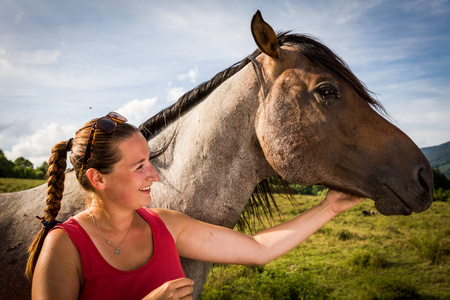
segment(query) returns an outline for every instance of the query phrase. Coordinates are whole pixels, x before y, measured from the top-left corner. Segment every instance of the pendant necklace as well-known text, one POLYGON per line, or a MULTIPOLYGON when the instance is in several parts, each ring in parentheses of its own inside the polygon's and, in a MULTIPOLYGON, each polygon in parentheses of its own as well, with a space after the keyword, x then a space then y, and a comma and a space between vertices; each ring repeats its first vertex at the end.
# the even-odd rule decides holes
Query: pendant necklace
POLYGON ((130 232, 133 221, 133 219, 128 230, 125 236, 117 247, 116 247, 109 242, 106 238, 98 224, 97 224, 95 220, 94 215, 91 214, 90 209, 92 207, 89 207, 89 211, 88 209, 89 214, 92 218, 93 223, 94 223, 100 232, 103 238, 108 245, 115 249, 114 253, 115 252, 118 255, 122 254, 121 253, 120 248, 122 244, 130 232))

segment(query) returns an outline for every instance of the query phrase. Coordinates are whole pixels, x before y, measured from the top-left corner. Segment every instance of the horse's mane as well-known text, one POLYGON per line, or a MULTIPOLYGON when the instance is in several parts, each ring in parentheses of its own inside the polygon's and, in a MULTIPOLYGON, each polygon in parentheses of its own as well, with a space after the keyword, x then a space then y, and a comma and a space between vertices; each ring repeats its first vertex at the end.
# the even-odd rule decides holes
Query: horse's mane
MULTIPOLYGON (((345 62, 327 47, 311 36, 303 34, 292 34, 289 32, 282 32, 277 34, 278 43, 281 46, 285 45, 297 48, 305 57, 345 80, 350 86, 354 88, 358 95, 379 111, 385 112, 382 104, 375 99, 372 92, 356 77, 345 62)), ((260 55, 261 51, 258 49, 250 55, 217 74, 211 79, 199 85, 190 91, 186 93, 174 104, 158 113, 139 126, 140 130, 147 140, 154 134, 169 124, 176 120, 205 98, 216 88, 229 78, 238 72, 260 55)))
MULTIPOLYGON (((336 76, 340 77, 350 85, 356 91, 358 95, 378 111, 386 115, 387 114, 382 104, 375 99, 372 92, 355 76, 347 64, 338 56, 326 46, 313 37, 303 34, 293 34, 289 32, 281 32, 277 34, 277 39, 280 46, 284 45, 293 47, 297 49, 308 59, 312 62, 321 66, 336 76)), ((250 55, 217 74, 211 79, 199 85, 185 94, 174 104, 158 113, 139 126, 140 131, 148 140, 155 134, 187 112, 204 99, 216 88, 229 78, 238 72, 251 62, 253 63, 258 77, 260 68, 255 59, 262 52, 258 49, 250 55)), ((265 219, 271 223, 273 212, 281 213, 272 194, 282 191, 289 191, 289 183, 278 176, 276 177, 267 179, 261 182, 257 185, 238 222, 237 227, 241 230, 249 229, 251 232, 256 220, 260 223, 265 219)), ((168 145, 158 152, 157 156, 164 151, 168 145)), ((287 197, 292 201, 292 197, 287 197)))
POLYGON ((189 111, 193 107, 204 99, 216 88, 229 78, 235 74, 243 68, 250 62, 252 57, 255 57, 261 53, 258 49, 251 55, 241 61, 234 64, 230 67, 218 73, 211 79, 199 85, 190 91, 186 93, 175 103, 169 107, 161 111, 149 119, 139 126, 141 133, 145 136, 147 140, 151 138, 151 136, 169 124, 176 120, 182 115, 189 111))

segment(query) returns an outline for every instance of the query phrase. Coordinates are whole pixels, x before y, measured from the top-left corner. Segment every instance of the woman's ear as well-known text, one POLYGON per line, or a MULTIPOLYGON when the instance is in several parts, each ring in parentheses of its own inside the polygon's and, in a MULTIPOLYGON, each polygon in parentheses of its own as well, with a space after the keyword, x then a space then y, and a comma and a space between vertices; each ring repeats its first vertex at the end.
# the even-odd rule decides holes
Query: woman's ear
POLYGON ((100 190, 101 190, 105 188, 105 183, 102 174, 95 169, 93 168, 89 168, 91 169, 87 170, 86 175, 88 178, 91 184, 95 189, 100 190))

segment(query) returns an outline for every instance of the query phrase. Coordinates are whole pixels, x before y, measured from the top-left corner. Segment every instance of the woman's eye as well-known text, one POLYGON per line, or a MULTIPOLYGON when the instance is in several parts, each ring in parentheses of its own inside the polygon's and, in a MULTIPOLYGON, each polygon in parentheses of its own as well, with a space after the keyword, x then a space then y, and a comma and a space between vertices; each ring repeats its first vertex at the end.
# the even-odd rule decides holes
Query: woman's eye
POLYGON ((140 166, 136 169, 139 170, 143 168, 143 165, 138 165, 140 166))
POLYGON ((333 86, 328 84, 324 84, 317 88, 317 92, 323 99, 332 97, 336 98, 340 98, 340 94, 338 90, 333 86))

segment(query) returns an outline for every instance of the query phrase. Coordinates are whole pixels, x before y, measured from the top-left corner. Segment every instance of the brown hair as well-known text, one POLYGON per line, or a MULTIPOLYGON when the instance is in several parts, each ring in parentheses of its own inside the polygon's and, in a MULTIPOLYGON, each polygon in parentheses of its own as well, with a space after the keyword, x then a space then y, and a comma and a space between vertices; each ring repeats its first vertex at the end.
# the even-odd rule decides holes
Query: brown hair
POLYGON ((114 164, 120 161, 122 157, 120 151, 117 150, 117 144, 122 141, 130 137, 139 131, 136 127, 130 124, 122 122, 117 122, 117 128, 113 133, 109 133, 99 128, 95 128, 95 134, 91 151, 92 155, 87 165, 83 167, 86 148, 91 131, 94 124, 98 119, 92 119, 76 132, 75 138, 56 144, 52 149, 52 153, 49 160, 48 175, 48 185, 46 203, 48 204, 44 210, 44 216, 41 220, 43 227, 35 237, 28 250, 29 256, 25 274, 28 279, 32 279, 36 263, 42 248, 43 243, 48 233, 58 222, 56 218, 61 207, 61 200, 63 195, 67 156, 67 152, 71 150, 70 161, 73 166, 76 176, 81 186, 87 191, 96 192, 86 175, 86 171, 91 168, 94 168, 102 174, 108 174, 112 172, 114 164))

